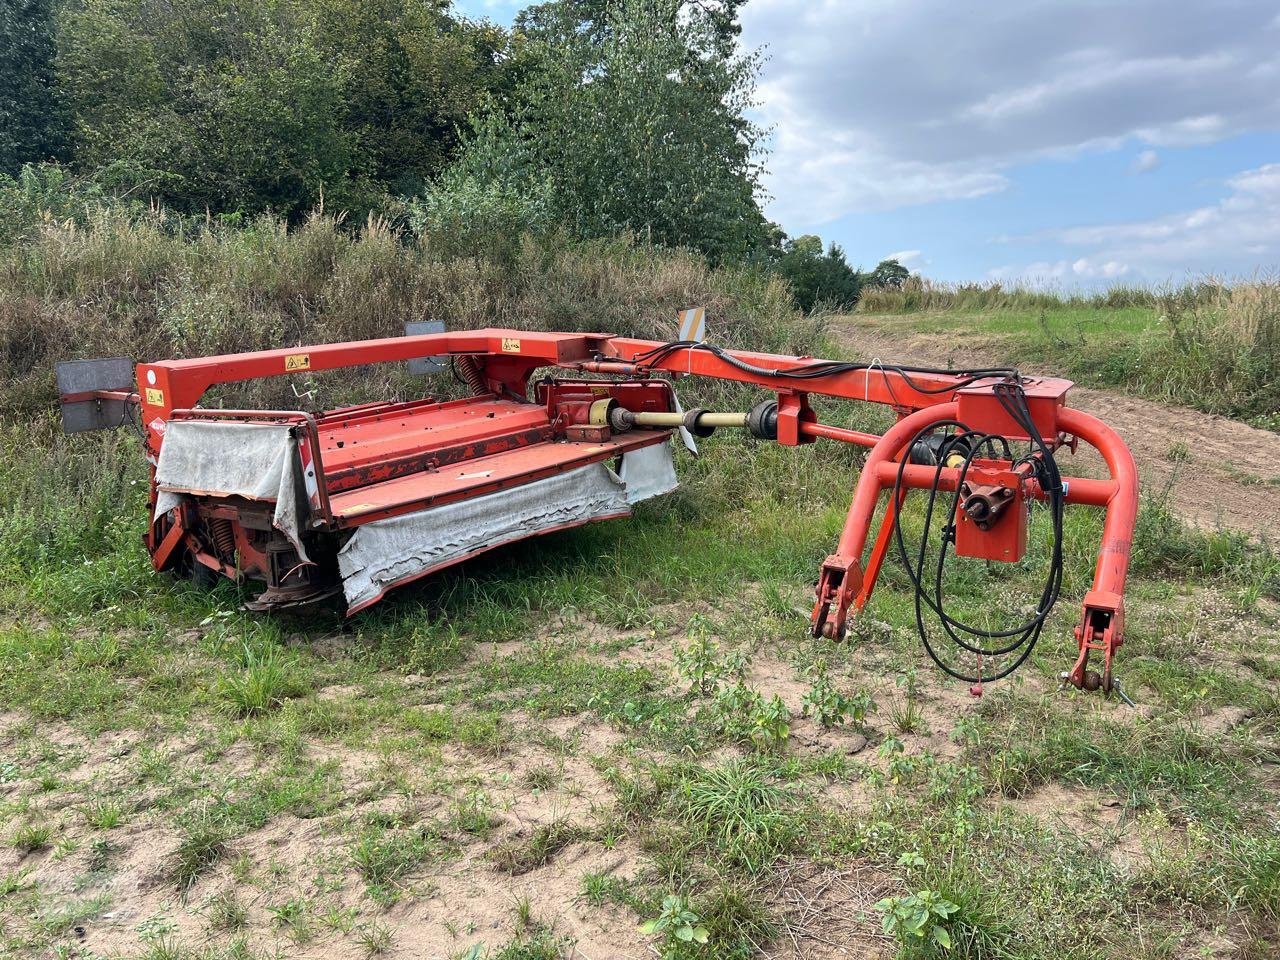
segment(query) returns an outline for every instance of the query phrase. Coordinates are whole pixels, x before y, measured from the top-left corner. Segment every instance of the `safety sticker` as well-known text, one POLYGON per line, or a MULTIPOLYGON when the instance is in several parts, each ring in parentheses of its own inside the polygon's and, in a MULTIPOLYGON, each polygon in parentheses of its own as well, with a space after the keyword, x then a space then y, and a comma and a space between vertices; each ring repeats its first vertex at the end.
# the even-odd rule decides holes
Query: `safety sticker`
POLYGON ((285 362, 285 368, 286 372, 310 369, 311 364, 309 354, 286 355, 285 362))
POLYGON ((160 389, 147 387, 145 390, 145 396, 147 404, 152 405, 164 405, 164 392, 160 389))
POLYGON ((514 338, 502 338, 501 348, 503 352, 514 353, 521 353, 521 340, 514 338))

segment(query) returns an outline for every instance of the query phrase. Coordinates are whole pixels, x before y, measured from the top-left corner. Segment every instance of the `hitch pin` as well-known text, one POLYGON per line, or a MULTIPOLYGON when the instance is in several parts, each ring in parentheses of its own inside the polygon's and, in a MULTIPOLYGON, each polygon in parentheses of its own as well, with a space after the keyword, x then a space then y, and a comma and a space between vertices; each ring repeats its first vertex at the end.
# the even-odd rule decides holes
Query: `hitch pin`
MULTIPOLYGON (((1118 679, 1113 681, 1113 689, 1120 699, 1129 706, 1136 708, 1137 704, 1124 691, 1118 679)), ((1058 689, 1061 692, 1074 687, 1070 680, 1070 676, 1069 672, 1065 671, 1060 674, 1060 683, 1058 689)))

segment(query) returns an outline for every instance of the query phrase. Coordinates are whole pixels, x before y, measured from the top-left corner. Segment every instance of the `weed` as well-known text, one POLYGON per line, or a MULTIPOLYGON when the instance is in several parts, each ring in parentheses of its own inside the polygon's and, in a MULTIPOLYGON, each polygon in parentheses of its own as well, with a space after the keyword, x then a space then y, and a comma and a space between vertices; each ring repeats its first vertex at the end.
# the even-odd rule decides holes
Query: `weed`
POLYGON ((355 928, 358 911, 354 908, 340 908, 336 906, 331 906, 319 916, 320 922, 326 927, 334 931, 345 935, 355 928))
POLYGON ((526 931, 532 927, 534 922, 531 903, 528 897, 521 897, 517 899, 514 908, 515 920, 516 926, 518 931, 522 932, 526 931))
POLYGON ((499 821, 492 813, 492 805, 487 796, 480 790, 472 790, 463 797, 456 800, 454 804, 453 822, 459 831, 482 838, 489 834, 499 821))
POLYGON ((918 701, 919 685, 918 672, 912 667, 895 677, 895 683, 901 692, 901 696, 890 709, 890 717, 896 730, 901 733, 914 733, 922 729, 923 713, 918 701))
POLYGON ((238 669, 232 669, 222 676, 218 685, 219 691, 235 713, 241 716, 252 716, 268 712, 283 703, 287 698, 300 695, 306 688, 294 673, 296 666, 286 658, 278 648, 270 645, 258 648, 245 643, 242 648, 242 661, 238 669))
POLYGON ((629 885, 623 880, 610 874, 588 873, 582 877, 581 895, 590 906, 598 907, 610 902, 622 904, 631 904, 629 885))
POLYGON ((584 830, 564 819, 556 819, 535 829, 527 841, 515 837, 494 847, 486 855, 496 868, 511 875, 520 875, 545 865, 558 853, 571 843, 584 835, 584 830))
POLYGON ((428 826, 406 831, 372 829, 364 833, 353 847, 350 854, 351 861, 367 885, 371 896, 380 902, 389 902, 395 899, 399 883, 428 858, 442 852, 442 846, 434 830, 428 826))
POLYGON ((49 848, 53 834, 53 828, 46 824, 27 824, 18 828, 14 833, 11 839, 12 846, 22 853, 28 854, 49 848))
POLYGON ((211 897, 206 906, 207 915, 211 925, 217 929, 231 931, 241 929, 247 925, 248 919, 247 910, 236 892, 235 888, 229 888, 211 897))
POLYGON ((840 693, 831 682, 827 672, 825 660, 819 659, 812 668, 812 684, 802 700, 802 716, 807 717, 811 716, 823 727, 841 725, 848 722, 857 730, 864 729, 867 716, 875 710, 874 702, 867 691, 861 690, 850 696, 840 693))
POLYGON ((145 939, 147 947, 138 960, 191 960, 192 954, 172 935, 167 934, 145 939))
POLYGON ((770 751, 781 749, 789 738, 791 714, 779 696, 775 695, 767 699, 741 682, 721 688, 713 701, 713 706, 720 728, 726 735, 752 743, 761 750, 770 751))
POLYGON ((32 885, 27 880, 33 868, 28 867, 5 875, 0 878, 0 897, 5 897, 23 890, 32 885))
POLYGON ((935 949, 951 950, 952 938, 948 928, 950 918, 961 908, 933 891, 925 889, 905 896, 884 898, 875 905, 875 909, 882 913, 882 926, 885 933, 895 938, 903 947, 914 955, 933 953, 935 949))
POLYGON ((364 953, 370 957, 383 955, 391 949, 394 941, 393 931, 385 925, 374 921, 359 928, 358 939, 364 953))
POLYGON ((714 692, 722 682, 732 679, 741 681, 748 663, 745 654, 741 650, 726 654, 712 638, 705 620, 695 616, 688 625, 689 641, 685 646, 675 648, 674 657, 678 673, 690 683, 692 691, 702 695, 708 695, 714 692))
POLYGON ((109 830, 118 827, 123 821, 125 813, 124 805, 117 800, 107 798, 91 801, 83 810, 83 815, 88 825, 98 830, 109 830))
POLYGON ((560 769, 549 766, 536 766, 527 771, 524 778, 526 784, 533 789, 541 791, 550 790, 560 783, 564 776, 560 769))
POLYGON ((701 923, 701 918, 691 909, 686 898, 676 895, 667 895, 663 900, 659 915, 641 924, 641 932, 647 936, 658 937, 660 952, 663 960, 678 960, 686 955, 686 947, 691 944, 705 945, 709 939, 709 931, 701 923))
POLYGON ((231 835, 231 830, 225 819, 207 810, 201 810, 186 820, 177 849, 171 856, 167 871, 169 878, 184 892, 209 868, 219 861, 226 851, 231 835))

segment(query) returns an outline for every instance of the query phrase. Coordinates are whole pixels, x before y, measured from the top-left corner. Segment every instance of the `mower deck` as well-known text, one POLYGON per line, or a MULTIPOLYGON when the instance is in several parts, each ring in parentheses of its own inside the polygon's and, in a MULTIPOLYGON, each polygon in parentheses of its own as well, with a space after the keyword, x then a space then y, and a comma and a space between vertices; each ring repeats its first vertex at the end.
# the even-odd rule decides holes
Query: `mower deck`
POLYGON ((552 440, 529 443, 500 452, 476 457, 446 466, 402 476, 330 495, 330 506, 335 524, 345 527, 507 489, 593 463, 608 460, 627 452, 665 441, 671 433, 664 430, 642 430, 600 442, 552 440))

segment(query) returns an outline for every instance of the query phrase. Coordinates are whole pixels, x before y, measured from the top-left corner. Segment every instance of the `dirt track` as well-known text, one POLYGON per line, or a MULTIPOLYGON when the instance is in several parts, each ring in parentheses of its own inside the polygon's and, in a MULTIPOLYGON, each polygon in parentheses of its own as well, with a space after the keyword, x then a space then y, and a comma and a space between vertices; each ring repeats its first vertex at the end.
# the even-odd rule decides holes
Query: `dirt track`
MULTIPOLYGON (((1078 387, 1071 392, 1071 405, 1105 420, 1127 441, 1136 459, 1144 492, 1158 496, 1168 488, 1171 507, 1184 519, 1205 529, 1227 528, 1271 542, 1280 539, 1280 434, 1255 428, 1227 418, 1112 392, 1078 387)), ((944 335, 915 332, 892 318, 852 316, 835 320, 832 333, 863 355, 889 360, 937 365, 1001 362, 998 344, 973 343, 953 344, 944 335)), ((1102 464, 1095 463, 1081 473, 1097 473, 1102 464)), ((1054 373, 1051 369, 1025 372, 1054 373)))

